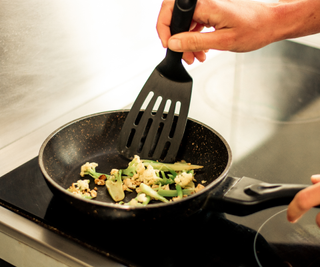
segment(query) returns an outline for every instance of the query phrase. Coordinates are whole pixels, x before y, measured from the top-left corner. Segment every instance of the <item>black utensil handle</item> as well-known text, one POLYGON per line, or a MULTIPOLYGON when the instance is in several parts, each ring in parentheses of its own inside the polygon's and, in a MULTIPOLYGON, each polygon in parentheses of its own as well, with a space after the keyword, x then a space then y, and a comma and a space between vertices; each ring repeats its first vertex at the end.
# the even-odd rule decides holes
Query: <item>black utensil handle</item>
POLYGON ((189 30, 192 20, 194 12, 197 2, 197 0, 176 0, 175 3, 173 11, 172 18, 170 26, 171 35, 172 35, 183 32, 189 31, 189 30))
MULTIPOLYGON (((192 82, 192 79, 187 72, 181 63, 183 53, 173 51, 168 48, 164 59, 157 67, 160 73, 165 77, 171 80, 179 82, 192 82)), ((174 6, 170 27, 171 34, 173 35, 178 33, 183 32, 189 31, 193 16, 195 8, 196 8, 197 0, 176 0, 174 6)))
POLYGON ((256 179, 245 177, 242 178, 226 177, 226 180, 221 184, 229 184, 229 188, 224 190, 225 194, 218 196, 217 194, 213 194, 210 198, 210 202, 215 210, 225 212, 229 214, 241 216, 248 215, 267 208, 289 204, 297 193, 309 185, 289 184, 270 184, 256 179))
MULTIPOLYGON (((193 16, 195 8, 196 8, 197 0, 176 0, 175 2, 171 20, 170 29, 171 35, 174 35, 182 32, 186 32, 189 31, 193 16)), ((171 51, 170 49, 167 49, 167 53, 166 57, 170 58, 172 62, 176 62, 181 60, 183 54, 184 53, 171 51)))

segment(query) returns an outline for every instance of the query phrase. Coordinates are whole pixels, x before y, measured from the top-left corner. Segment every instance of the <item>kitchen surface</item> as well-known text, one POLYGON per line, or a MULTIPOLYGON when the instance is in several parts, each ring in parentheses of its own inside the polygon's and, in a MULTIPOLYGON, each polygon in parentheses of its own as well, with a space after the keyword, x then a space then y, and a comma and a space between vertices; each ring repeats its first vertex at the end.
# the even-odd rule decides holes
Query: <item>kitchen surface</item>
MULTIPOLYGON (((47 2, 32 0, 28 1, 3 1, 0 18, 1 29, 0 34, 0 125, 0 259, 16 266, 151 266, 148 262, 102 241, 108 239, 108 233, 79 233, 79 226, 94 225, 93 221, 70 209, 54 198, 44 182, 37 165, 37 156, 41 145, 48 135, 61 126, 77 118, 99 112, 130 108, 133 101, 154 68, 165 55, 155 31, 156 18, 162 1, 116 1, 111 5, 106 1, 57 1, 47 2)), ((276 43, 254 52, 238 54, 210 50, 206 62, 186 66, 194 81, 189 117, 209 125, 224 137, 232 148, 233 162, 229 175, 240 177, 245 176, 271 183, 287 183, 310 184, 310 175, 320 172, 319 143, 320 117, 320 35, 307 37, 276 43)), ((297 224, 288 223, 285 216, 286 206, 280 206, 242 217, 215 213, 205 207, 189 220, 184 222, 183 230, 195 227, 197 235, 191 238, 190 263, 195 261, 200 253, 202 266, 269 266, 270 262, 276 266, 319 266, 320 231, 314 221, 317 209, 313 209, 297 224)), ((168 266, 178 266, 186 261, 170 255, 168 262, 160 261, 168 266)), ((137 254, 141 253, 141 248, 147 249, 148 244, 135 239, 137 254)), ((126 247, 131 246, 126 237, 119 235, 125 242, 117 240, 114 244, 126 247)), ((163 242, 167 251, 173 245, 163 242)), ((174 242, 184 248, 183 241, 174 242)), ((147 258, 158 256, 150 252, 147 258)))

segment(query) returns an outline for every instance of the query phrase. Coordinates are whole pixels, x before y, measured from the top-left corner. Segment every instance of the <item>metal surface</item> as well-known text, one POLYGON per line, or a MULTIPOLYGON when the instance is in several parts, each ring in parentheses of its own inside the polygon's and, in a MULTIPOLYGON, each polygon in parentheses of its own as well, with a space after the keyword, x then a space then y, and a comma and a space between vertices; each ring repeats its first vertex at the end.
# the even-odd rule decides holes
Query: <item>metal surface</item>
POLYGON ((110 266, 119 267, 124 265, 115 262, 99 254, 89 250, 82 246, 66 238, 61 237, 48 229, 44 228, 32 221, 2 207, 0 207, 1 218, 0 229, 1 242, 0 247, 0 257, 3 258, 15 266, 38 266, 42 265, 51 266, 73 266, 77 267, 90 266, 110 266))
MULTIPOLYGON (((163 57, 165 53, 160 44, 154 27, 161 2, 160 0, 151 1, 141 0, 134 1, 126 0, 113 1, 95 0, 60 0, 49 2, 39 0, 17 1, 3 0, 1 4, 0 17, 0 104, 1 108, 0 117, 0 149, 5 147, 32 132, 47 123, 52 121, 95 98, 134 78, 158 63, 163 57), (112 28, 113 22, 117 20, 117 26, 112 28), (128 73, 124 78, 123 72, 128 73)), ((118 93, 117 100, 122 107, 132 102, 142 86, 138 87, 127 88, 126 93, 118 93)), ((104 110, 109 108, 105 105, 104 110)))

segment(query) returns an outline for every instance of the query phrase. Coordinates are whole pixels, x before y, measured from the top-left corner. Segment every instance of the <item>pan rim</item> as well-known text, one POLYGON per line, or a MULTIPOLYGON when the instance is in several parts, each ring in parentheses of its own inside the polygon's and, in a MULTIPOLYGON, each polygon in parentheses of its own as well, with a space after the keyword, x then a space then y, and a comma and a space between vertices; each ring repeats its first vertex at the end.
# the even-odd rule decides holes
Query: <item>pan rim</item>
MULTIPOLYGON (((38 164, 42 173, 46 180, 48 182, 56 189, 64 194, 67 193, 71 197, 76 200, 83 201, 88 204, 92 204, 103 207, 114 208, 130 211, 148 209, 153 209, 170 205, 176 205, 185 201, 188 201, 201 195, 209 191, 223 180, 226 176, 231 166, 232 162, 232 152, 230 146, 220 133, 219 133, 211 127, 195 119, 188 117, 188 120, 196 123, 214 133, 224 144, 228 153, 228 160, 225 168, 221 174, 213 181, 208 184, 201 191, 182 199, 178 201, 172 201, 165 203, 155 203, 145 206, 132 206, 120 205, 116 203, 112 203, 88 199, 82 198, 73 194, 69 192, 52 179, 45 169, 43 162, 43 154, 46 146, 51 139, 62 130, 75 123, 90 118, 103 115, 119 113, 125 113, 131 111, 128 109, 119 109, 121 110, 116 110, 99 112, 83 116, 66 123, 58 128, 54 131, 45 139, 40 148, 38 158, 38 164)), ((206 196, 209 197, 210 193, 206 196)))

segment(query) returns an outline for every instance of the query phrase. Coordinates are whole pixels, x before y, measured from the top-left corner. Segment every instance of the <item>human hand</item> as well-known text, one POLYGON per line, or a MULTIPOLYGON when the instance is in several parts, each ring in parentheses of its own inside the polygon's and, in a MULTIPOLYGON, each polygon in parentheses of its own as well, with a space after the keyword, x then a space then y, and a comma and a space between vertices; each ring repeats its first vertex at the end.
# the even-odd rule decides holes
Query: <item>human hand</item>
MULTIPOLYGON (((294 198, 291 202, 288 207, 287 214, 287 220, 293 223, 297 222, 301 216, 313 207, 316 206, 320 205, 320 174, 316 174, 311 176, 311 180, 313 184, 313 185, 309 187, 298 192, 294 198)), ((316 222, 320 228, 320 213, 318 213, 316 217, 316 222)))
POLYGON ((198 0, 189 32, 180 33, 171 37, 170 30, 170 25, 174 3, 174 0, 164 0, 158 18, 157 27, 157 31, 162 43, 163 47, 179 52, 184 52, 183 58, 188 64, 192 64, 195 58, 201 62, 205 60, 205 52, 210 49, 234 51, 235 52, 245 52, 255 50, 275 41, 274 30, 269 26, 273 20, 272 11, 272 7, 276 4, 258 2, 245 0, 232 0, 228 1, 216 0, 198 0), (212 28, 212 32, 201 32, 204 27, 212 28))

